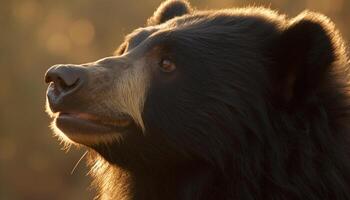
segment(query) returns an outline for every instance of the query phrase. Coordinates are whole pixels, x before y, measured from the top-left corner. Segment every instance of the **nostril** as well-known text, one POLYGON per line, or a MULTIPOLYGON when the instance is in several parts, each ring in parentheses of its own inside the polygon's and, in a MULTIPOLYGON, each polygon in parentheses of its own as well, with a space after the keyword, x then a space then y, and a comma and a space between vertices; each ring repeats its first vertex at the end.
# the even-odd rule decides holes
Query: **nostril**
POLYGON ((54 81, 54 86, 58 88, 59 91, 64 92, 69 91, 75 88, 77 85, 80 79, 78 78, 74 81, 76 82, 70 82, 60 77, 58 77, 56 83, 54 81))
POLYGON ((45 83, 49 83, 53 82, 53 81, 49 75, 48 74, 47 72, 45 75, 45 83))

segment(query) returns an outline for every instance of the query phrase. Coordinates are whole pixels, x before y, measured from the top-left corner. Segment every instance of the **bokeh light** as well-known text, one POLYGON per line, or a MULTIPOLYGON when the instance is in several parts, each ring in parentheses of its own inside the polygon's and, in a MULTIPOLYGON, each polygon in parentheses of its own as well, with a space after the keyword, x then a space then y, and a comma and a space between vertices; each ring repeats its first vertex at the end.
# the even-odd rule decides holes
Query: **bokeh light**
POLYGON ((71 41, 75 44, 79 46, 85 47, 87 46, 93 41, 95 32, 94 27, 90 21, 82 19, 83 20, 77 20, 70 24, 69 29, 69 34, 71 41))

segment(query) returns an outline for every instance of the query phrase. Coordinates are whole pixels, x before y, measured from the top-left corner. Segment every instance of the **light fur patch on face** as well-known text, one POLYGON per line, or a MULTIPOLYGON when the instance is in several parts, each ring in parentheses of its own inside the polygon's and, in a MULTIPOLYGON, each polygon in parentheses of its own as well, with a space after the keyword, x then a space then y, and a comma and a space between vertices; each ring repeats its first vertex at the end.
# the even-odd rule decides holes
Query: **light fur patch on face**
POLYGON ((142 117, 142 113, 149 84, 150 80, 150 71, 145 65, 145 59, 141 59, 137 61, 127 69, 122 72, 119 76, 114 84, 112 91, 110 102, 112 106, 111 107, 119 112, 129 114, 134 120, 142 129, 144 132, 145 128, 144 123, 142 117))
MULTIPOLYGON (((94 68, 94 76, 98 75, 99 79, 95 79, 94 85, 98 81, 99 87, 92 87, 96 90, 90 91, 91 93, 88 100, 97 100, 101 102, 101 104, 93 104, 94 107, 90 110, 98 110, 99 106, 103 105, 103 109, 105 110, 107 105, 108 110, 114 113, 114 112, 129 115, 134 121, 144 132, 145 128, 142 117, 142 113, 146 96, 147 90, 149 86, 150 76, 150 70, 145 65, 145 59, 141 59, 136 61, 127 68, 121 71, 116 77, 110 76, 110 78, 105 78, 107 72, 106 72, 104 68, 94 68), (109 90, 101 90, 101 85, 107 86, 102 88, 108 88, 107 85, 113 85, 109 90)), ((54 132, 54 135, 58 137, 60 141, 64 144, 64 148, 67 149, 73 144, 77 145, 82 144, 89 145, 102 143, 109 144, 122 140, 122 135, 116 132, 112 132, 109 134, 104 133, 104 134, 71 134, 67 135, 57 128, 55 120, 51 123, 51 128, 54 132)), ((52 118, 56 118, 58 114, 52 112, 49 106, 48 100, 47 99, 46 107, 46 111, 50 116, 52 118)))

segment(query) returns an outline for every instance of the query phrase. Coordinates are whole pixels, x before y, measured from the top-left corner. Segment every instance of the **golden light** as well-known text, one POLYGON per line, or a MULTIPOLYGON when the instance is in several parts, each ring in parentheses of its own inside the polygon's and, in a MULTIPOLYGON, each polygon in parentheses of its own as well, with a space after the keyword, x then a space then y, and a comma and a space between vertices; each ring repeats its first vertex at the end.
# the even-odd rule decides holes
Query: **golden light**
POLYGON ((306 7, 310 9, 328 13, 337 12, 342 9, 344 2, 343 0, 320 0, 315 3, 317 1, 313 0, 308 0, 306 6, 306 7))
POLYGON ((71 43, 69 39, 65 34, 61 33, 55 33, 48 37, 48 38, 46 42, 46 46, 47 48, 52 54, 57 55, 63 55, 68 54, 71 48, 71 43))
POLYGON ((25 24, 28 23, 32 22, 36 19, 37 19, 41 12, 41 4, 40 4, 36 1, 32 0, 29 0, 25 1, 20 2, 22 3, 14 4, 13 7, 13 14, 16 19, 20 22, 25 24))
POLYGON ((82 46, 86 46, 90 44, 94 38, 95 34, 95 30, 94 27, 90 21, 83 19, 79 20, 77 20, 70 24, 69 29, 69 36, 72 42, 77 45, 82 46))
POLYGON ((17 149, 16 145, 13 140, 6 138, 0 138, 0 162, 1 160, 5 161, 8 160, 13 159, 14 155, 15 156, 17 149))

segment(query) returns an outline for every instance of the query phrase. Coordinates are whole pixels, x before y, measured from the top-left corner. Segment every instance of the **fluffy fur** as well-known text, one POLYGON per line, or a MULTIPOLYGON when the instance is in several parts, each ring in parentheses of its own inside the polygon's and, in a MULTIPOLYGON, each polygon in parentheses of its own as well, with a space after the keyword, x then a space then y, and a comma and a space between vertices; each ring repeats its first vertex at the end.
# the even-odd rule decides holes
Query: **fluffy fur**
MULTIPOLYGON (((91 148, 90 158, 95 184, 100 190, 100 199, 122 199, 129 200, 150 199, 212 200, 216 199, 263 200, 277 199, 292 200, 298 199, 319 200, 323 199, 342 200, 350 199, 349 123, 350 119, 348 71, 349 64, 344 43, 333 23, 326 17, 320 14, 306 11, 291 19, 265 8, 248 8, 206 11, 192 10, 186 1, 167 1, 160 6, 148 22, 148 26, 137 30, 128 36, 117 52, 115 59, 127 58, 131 55, 139 55, 150 69, 145 76, 150 77, 142 106, 142 119, 144 127, 134 126, 118 140, 87 145, 91 148), (173 73, 165 74, 159 71, 156 63, 164 57, 174 62, 178 68, 173 73)), ((117 102, 110 95, 105 103, 117 102)))

